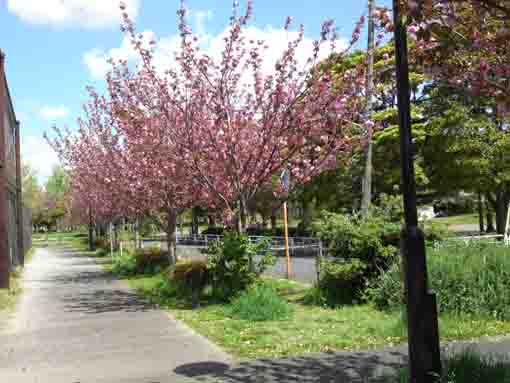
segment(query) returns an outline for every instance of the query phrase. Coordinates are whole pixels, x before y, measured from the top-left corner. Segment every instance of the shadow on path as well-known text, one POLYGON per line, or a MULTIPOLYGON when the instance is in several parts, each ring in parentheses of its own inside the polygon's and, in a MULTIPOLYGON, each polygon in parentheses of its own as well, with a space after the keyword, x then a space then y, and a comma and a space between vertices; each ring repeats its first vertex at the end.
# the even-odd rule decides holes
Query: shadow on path
POLYGON ((132 293, 124 290, 116 289, 109 289, 107 290, 98 290, 90 292, 85 292, 75 295, 69 297, 63 298, 65 305, 64 310, 68 312, 79 312, 87 314, 96 314, 110 312, 132 312, 151 311, 155 309, 155 306, 140 298, 136 293, 132 293))
POLYGON ((327 354, 311 354, 307 356, 279 359, 263 359, 241 363, 231 368, 227 364, 208 362, 182 365, 173 370, 177 374, 195 379, 199 382, 250 383, 275 382, 282 383, 349 382, 356 383, 377 382, 382 375, 392 374, 405 363, 406 357, 404 352, 397 350, 388 350, 384 352, 357 352, 353 353, 343 352, 327 354))

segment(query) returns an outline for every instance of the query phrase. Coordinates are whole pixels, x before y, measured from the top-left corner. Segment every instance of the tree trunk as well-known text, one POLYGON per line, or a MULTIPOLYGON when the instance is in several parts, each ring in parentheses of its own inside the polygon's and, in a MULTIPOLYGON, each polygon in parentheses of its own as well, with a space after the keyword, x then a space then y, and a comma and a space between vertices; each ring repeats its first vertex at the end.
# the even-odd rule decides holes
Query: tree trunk
POLYGON ((266 214, 265 213, 261 213, 262 223, 262 225, 263 229, 267 229, 268 225, 268 218, 266 214))
POLYGON ((172 210, 167 213, 167 221, 166 230, 167 238, 168 256, 170 265, 174 265, 177 261, 176 246, 176 234, 175 234, 177 222, 177 215, 175 211, 172 210))
POLYGON ((91 251, 95 251, 95 246, 94 229, 92 213, 91 209, 89 207, 89 221, 88 230, 89 250, 91 251))
POLYGON ((480 233, 483 233, 485 228, 484 225, 484 214, 483 197, 481 193, 479 191, 478 193, 478 202, 477 200, 478 206, 479 225, 479 229, 480 233))
POLYGON ((135 241, 135 248, 138 249, 141 247, 140 234, 140 227, 139 218, 137 217, 135 221, 134 227, 135 241))
POLYGON ((114 250, 117 250, 119 247, 119 226, 118 222, 115 222, 113 227, 114 231, 113 233, 114 235, 113 242, 114 250))
POLYGON ((208 215, 208 226, 211 227, 215 227, 216 223, 216 221, 214 215, 210 214, 212 215, 208 215))
POLYGON ((240 232, 243 233, 246 231, 247 223, 247 216, 246 201, 244 197, 241 197, 239 201, 239 211, 241 230, 240 232))
POLYGON ((271 227, 272 230, 275 230, 277 225, 277 221, 276 212, 274 209, 271 213, 270 219, 271 227))
POLYGON ((504 192, 500 192, 497 196, 495 213, 496 211, 496 229, 498 234, 504 234, 505 230, 506 223, 507 211, 508 200, 504 192))
POLYGON ((494 232, 495 230, 493 222, 493 216, 491 208, 488 206, 487 205, 486 213, 486 217, 487 223, 486 232, 489 233, 494 232))
POLYGON ((302 229, 305 230, 309 229, 310 226, 312 222, 312 207, 310 201, 307 199, 302 199, 302 213, 303 211, 302 218, 302 229))
POLYGON ((192 215, 191 230, 191 234, 194 235, 198 235, 199 233, 198 211, 198 209, 197 207, 193 207, 192 210, 192 215))

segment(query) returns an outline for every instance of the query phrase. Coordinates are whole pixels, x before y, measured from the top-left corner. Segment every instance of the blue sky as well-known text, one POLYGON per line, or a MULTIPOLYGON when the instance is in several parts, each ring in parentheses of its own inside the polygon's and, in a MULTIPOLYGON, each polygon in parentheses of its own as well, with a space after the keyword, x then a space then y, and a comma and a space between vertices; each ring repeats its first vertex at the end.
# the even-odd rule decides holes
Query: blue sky
MULTIPOLYGON (((130 55, 120 31, 116 0, 0 0, 0 47, 7 55, 6 63, 7 77, 17 116, 22 125, 22 157, 38 170, 41 181, 47 177, 56 161, 56 156, 45 143, 41 135, 54 124, 75 126, 76 118, 81 114, 81 105, 86 99, 85 86, 91 84, 100 88, 102 83, 101 76, 105 67, 103 58, 111 54, 123 56, 130 55)), ((293 16, 296 22, 305 24, 306 38, 316 38, 322 21, 327 18, 335 19, 340 35, 346 38, 350 36, 355 22, 366 9, 365 0, 318 0, 314 1, 284 0, 255 0, 252 24, 256 33, 260 32, 269 40, 281 26, 288 15, 293 16)), ((151 31, 157 38, 169 42, 176 34, 176 19, 175 12, 179 4, 179 0, 125 0, 137 24, 139 31, 151 31)), ((232 0, 187 0, 192 24, 212 41, 224 30, 231 12, 232 0)), ((379 0, 378 5, 387 5, 390 0, 379 0)))

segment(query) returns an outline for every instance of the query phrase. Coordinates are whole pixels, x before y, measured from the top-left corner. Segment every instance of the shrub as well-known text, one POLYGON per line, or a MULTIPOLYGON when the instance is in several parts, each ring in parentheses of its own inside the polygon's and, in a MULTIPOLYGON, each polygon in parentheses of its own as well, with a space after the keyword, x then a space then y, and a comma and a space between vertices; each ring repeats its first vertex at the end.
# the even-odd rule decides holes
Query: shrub
POLYGON ((344 304, 353 303, 359 300, 364 289, 367 264, 359 259, 351 259, 343 261, 342 260, 334 261, 322 261, 320 267, 320 276, 318 284, 318 288, 323 292, 322 296, 328 304, 344 304))
POLYGON ((379 201, 377 206, 372 206, 372 213, 377 216, 379 216, 389 222, 401 222, 404 216, 403 200, 401 195, 390 195, 382 193, 378 196, 379 201))
MULTIPOLYGON (((441 311, 459 314, 473 314, 505 320, 510 319, 510 250, 505 247, 494 245, 473 244, 468 246, 451 247, 428 251, 428 271, 430 286, 437 292, 439 308, 441 311)), ((380 309, 392 309, 398 307, 402 300, 403 292, 403 285, 398 265, 395 265, 373 282, 368 294, 372 302, 380 309)))
POLYGON ((118 253, 113 258, 113 262, 112 271, 116 274, 126 276, 140 274, 155 274, 161 272, 164 268, 168 267, 169 263, 167 252, 157 248, 145 248, 141 249, 136 249, 133 253, 131 252, 125 251, 122 256, 118 253))
POLYGON ((371 302, 380 310, 400 308, 404 301, 403 278, 399 261, 396 260, 387 271, 383 273, 377 278, 369 282, 368 287, 365 292, 364 296, 366 300, 371 302))
POLYGON ((437 223, 431 222, 424 223, 422 228, 424 233, 425 239, 426 241, 435 243, 436 242, 442 242, 447 238, 448 234, 448 226, 444 224, 437 223))
POLYGON ((193 260, 189 261, 184 261, 178 262, 170 272, 170 278, 175 284, 177 286, 181 287, 180 290, 184 295, 190 295, 194 298, 195 304, 199 303, 200 295, 208 283, 209 279, 208 275, 207 262, 199 260, 193 260))
POLYGON ((227 300, 250 286, 265 270, 270 264, 274 263, 274 258, 268 250, 270 244, 266 241, 262 241, 256 244, 251 244, 246 236, 235 233, 227 233, 221 242, 217 241, 212 242, 207 250, 209 275, 212 284, 214 296, 222 300, 227 300))
POLYGON ((252 321, 260 321, 281 320, 288 319, 293 313, 293 307, 279 295, 275 289, 264 284, 256 284, 230 303, 229 311, 231 316, 240 319, 252 321))
POLYGON ((110 243, 108 239, 106 238, 100 237, 102 238, 96 238, 94 242, 96 248, 100 249, 109 250, 110 248, 110 243))
POLYGON ((222 227, 208 227, 208 228, 202 231, 201 234, 204 235, 223 235, 224 231, 224 228, 222 227))
POLYGON ((113 258, 112 268, 112 272, 117 275, 122 276, 129 276, 137 274, 137 266, 136 259, 133 255, 128 252, 124 252, 122 256, 120 255, 113 258))
POLYGON ((169 266, 168 252, 155 247, 147 248, 136 249, 134 255, 135 260, 136 264, 136 272, 140 274, 152 274, 157 273, 169 266))
POLYGON ((324 291, 322 290, 317 286, 313 286, 312 288, 308 289, 302 299, 302 303, 306 305, 323 306, 328 306, 328 301, 324 294, 324 291))
POLYGON ((330 305, 351 303, 362 298, 365 287, 369 280, 376 277, 391 264, 397 249, 393 246, 385 243, 384 238, 388 232, 394 232, 398 224, 390 223, 377 216, 362 217, 358 215, 347 215, 322 212, 320 221, 314 226, 314 230, 326 245, 328 258, 321 262, 319 281, 318 286, 330 305))

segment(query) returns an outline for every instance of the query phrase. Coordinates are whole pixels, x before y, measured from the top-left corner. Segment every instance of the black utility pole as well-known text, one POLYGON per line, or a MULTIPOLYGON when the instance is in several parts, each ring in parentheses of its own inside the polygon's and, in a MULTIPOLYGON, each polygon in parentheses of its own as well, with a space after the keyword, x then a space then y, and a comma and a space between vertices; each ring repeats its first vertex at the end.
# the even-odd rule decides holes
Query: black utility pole
POLYGON ((395 32, 396 75, 397 81, 398 109, 400 133, 402 189, 404 200, 405 224, 402 231, 401 240, 402 261, 404 270, 407 310, 409 362, 409 383, 434 383, 441 371, 441 365, 436 298, 434 293, 428 290, 425 244, 423 232, 418 228, 418 221, 416 191, 413 158, 413 147, 411 129, 411 112, 407 38, 406 26, 401 11, 401 0, 393 0, 395 32))

